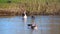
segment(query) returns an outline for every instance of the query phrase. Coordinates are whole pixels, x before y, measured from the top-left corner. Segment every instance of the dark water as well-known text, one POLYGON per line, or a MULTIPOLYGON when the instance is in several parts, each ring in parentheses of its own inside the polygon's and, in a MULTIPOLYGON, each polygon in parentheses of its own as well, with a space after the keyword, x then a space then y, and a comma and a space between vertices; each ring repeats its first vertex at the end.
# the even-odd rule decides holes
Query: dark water
POLYGON ((0 34, 60 34, 60 16, 36 16, 36 17, 33 21, 30 16, 29 18, 28 16, 27 20, 23 20, 21 16, 18 16, 14 17, 0 17, 0 34), (32 30, 28 28, 27 24, 33 23, 31 22, 34 22, 38 27, 38 29, 36 30, 32 30))

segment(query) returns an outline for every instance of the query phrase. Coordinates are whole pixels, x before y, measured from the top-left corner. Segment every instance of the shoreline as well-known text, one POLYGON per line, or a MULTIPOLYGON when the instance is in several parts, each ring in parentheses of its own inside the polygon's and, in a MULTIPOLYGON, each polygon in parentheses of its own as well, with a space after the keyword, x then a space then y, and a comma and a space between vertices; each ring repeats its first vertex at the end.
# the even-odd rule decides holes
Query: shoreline
MULTIPOLYGON (((6 11, 2 10, 1 12, 0 10, 0 16, 22 16, 22 11, 17 11, 19 12, 13 11, 6 11)), ((27 10, 27 16, 36 15, 52 15, 52 16, 56 15, 60 16, 60 13, 59 12, 55 13, 48 13, 44 12, 46 13, 40 12, 40 13, 36 11, 37 12, 28 12, 27 10)))

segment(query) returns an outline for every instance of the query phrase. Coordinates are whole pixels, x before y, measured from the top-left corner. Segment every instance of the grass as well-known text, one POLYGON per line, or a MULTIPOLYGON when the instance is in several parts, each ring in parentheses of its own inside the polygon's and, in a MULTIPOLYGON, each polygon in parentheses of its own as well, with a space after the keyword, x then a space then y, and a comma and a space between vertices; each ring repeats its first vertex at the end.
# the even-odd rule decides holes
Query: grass
POLYGON ((11 10, 15 12, 17 11, 18 13, 16 14, 20 13, 18 12, 23 10, 21 10, 23 7, 24 12, 25 10, 29 13, 27 14, 55 14, 53 15, 58 14, 60 14, 59 12, 60 10, 60 0, 0 0, 0 11, 2 8, 5 12, 6 8, 8 12, 9 11, 11 10), (8 1, 11 1, 11 3, 8 3, 8 1))

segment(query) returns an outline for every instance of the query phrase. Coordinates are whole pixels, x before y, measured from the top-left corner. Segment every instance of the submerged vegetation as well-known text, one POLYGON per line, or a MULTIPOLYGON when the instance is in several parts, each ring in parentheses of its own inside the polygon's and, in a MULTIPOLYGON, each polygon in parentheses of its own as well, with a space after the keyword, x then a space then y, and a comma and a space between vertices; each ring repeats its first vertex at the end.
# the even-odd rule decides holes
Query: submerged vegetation
POLYGON ((60 15, 60 0, 0 0, 0 15, 20 15, 24 12, 22 11, 26 11, 28 15, 60 15))

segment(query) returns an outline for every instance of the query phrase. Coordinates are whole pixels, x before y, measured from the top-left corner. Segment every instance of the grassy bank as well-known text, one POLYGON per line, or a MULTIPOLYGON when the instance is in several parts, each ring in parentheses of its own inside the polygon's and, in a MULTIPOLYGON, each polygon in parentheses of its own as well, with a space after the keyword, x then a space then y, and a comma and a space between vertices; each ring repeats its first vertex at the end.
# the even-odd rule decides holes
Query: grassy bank
POLYGON ((8 0, 0 0, 0 15, 21 15, 23 13, 23 11, 26 11, 28 15, 60 15, 60 0, 10 0, 8 1, 8 0), (9 1, 11 1, 9 2, 9 1), (23 8, 23 9, 22 9, 23 8))

